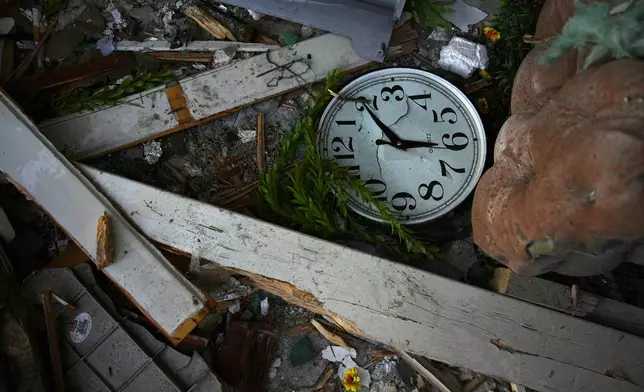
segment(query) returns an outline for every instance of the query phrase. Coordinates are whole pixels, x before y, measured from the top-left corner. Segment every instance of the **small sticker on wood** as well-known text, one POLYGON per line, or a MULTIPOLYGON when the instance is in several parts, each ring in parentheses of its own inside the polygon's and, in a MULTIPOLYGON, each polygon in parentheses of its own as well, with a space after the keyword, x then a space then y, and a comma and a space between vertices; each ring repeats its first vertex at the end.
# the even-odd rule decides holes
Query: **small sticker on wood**
POLYGON ((70 328, 69 333, 70 339, 73 343, 78 344, 84 341, 89 335, 91 330, 92 322, 91 316, 85 312, 77 315, 74 319, 70 328))

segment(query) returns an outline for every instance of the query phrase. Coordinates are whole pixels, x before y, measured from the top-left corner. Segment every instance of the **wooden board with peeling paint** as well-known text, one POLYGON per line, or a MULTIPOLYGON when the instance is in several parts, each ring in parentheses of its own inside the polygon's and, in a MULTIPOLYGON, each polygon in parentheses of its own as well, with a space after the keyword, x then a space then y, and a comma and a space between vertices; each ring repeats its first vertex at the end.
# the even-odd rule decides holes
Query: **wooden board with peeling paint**
MULTIPOLYGON (((179 81, 191 117, 186 121, 179 121, 176 108, 171 108, 165 87, 160 87, 125 98, 122 104, 91 112, 77 113, 47 121, 39 125, 42 132, 53 144, 69 158, 77 160, 100 155, 168 134, 209 120, 215 117, 265 99, 323 80, 329 72, 337 68, 343 70, 354 70, 368 65, 369 61, 362 59, 355 54, 350 39, 332 34, 327 34, 283 48, 236 62, 222 68, 201 73, 179 81), (284 69, 278 65, 289 65, 284 69)), ((398 55, 410 49, 407 45, 397 45, 395 32, 390 47, 390 55, 398 55)), ((401 28, 396 31, 403 41, 418 35, 409 35, 407 29, 401 28)))
POLYGON ((11 100, 3 92, 0 96, 0 116, 2 123, 0 134, 0 169, 25 193, 43 208, 79 246, 92 260, 97 261, 97 222, 104 213, 109 217, 110 236, 109 253, 113 252, 112 264, 101 269, 167 337, 176 343, 186 336, 208 310, 208 299, 188 281, 165 259, 161 253, 130 225, 101 193, 68 161, 47 140, 11 100))
POLYGON ((644 391, 644 339, 529 303, 471 286, 292 231, 82 165, 81 170, 115 203, 122 209, 149 238, 175 251, 194 254, 247 276, 261 287, 309 309, 334 317, 352 330, 394 347, 453 365, 464 367, 543 391, 644 391))

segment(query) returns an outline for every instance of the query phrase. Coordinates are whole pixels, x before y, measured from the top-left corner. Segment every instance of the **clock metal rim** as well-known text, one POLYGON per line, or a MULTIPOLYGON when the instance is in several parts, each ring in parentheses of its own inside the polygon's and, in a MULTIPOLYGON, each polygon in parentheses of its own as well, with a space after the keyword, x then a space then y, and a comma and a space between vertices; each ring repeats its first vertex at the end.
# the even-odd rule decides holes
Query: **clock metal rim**
MULTIPOLYGON (((437 219, 453 210, 469 197, 474 190, 484 170, 487 148, 486 136, 483 124, 477 110, 464 93, 445 79, 426 71, 410 68, 387 68, 380 70, 374 71, 359 77, 349 83, 339 91, 338 95, 342 96, 359 84, 371 79, 391 76, 398 77, 409 75, 428 79, 437 84, 447 91, 452 94, 453 98, 461 104, 463 109, 470 118, 474 127, 473 132, 478 139, 479 146, 479 152, 473 168, 473 173, 469 182, 463 187, 460 195, 451 202, 449 206, 431 214, 399 220, 406 225, 422 224, 437 219)), ((332 109, 340 103, 344 105, 344 101, 334 97, 327 105, 320 119, 318 126, 318 141, 322 140, 323 132, 327 132, 322 127, 326 123, 332 109)), ((364 217, 377 222, 384 222, 377 214, 356 201, 349 199, 349 207, 355 212, 364 217)), ((319 153, 325 157, 322 144, 318 142, 319 153)))

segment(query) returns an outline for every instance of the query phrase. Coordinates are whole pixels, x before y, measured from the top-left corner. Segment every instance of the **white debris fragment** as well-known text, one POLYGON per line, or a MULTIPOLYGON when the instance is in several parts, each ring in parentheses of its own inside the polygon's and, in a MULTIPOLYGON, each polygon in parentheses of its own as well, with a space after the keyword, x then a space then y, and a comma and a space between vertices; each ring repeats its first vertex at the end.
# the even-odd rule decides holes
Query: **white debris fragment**
POLYGON ((300 31, 300 38, 303 40, 309 39, 313 36, 315 31, 312 27, 304 25, 302 25, 300 31))
POLYGON ((127 80, 131 80, 133 79, 132 75, 127 75, 115 81, 115 84, 120 85, 125 81, 127 80))
POLYGON ((213 60, 212 64, 214 68, 220 67, 227 64, 231 62, 235 56, 237 49, 235 46, 229 46, 223 49, 216 50, 213 55, 213 60))
POLYGON ((322 358, 323 358, 331 362, 342 362, 346 357, 353 358, 357 358, 357 351, 353 348, 348 349, 340 346, 328 346, 321 352, 322 358))
POLYGON ((240 301, 236 301, 235 303, 228 308, 228 310, 231 314, 235 314, 239 312, 241 308, 241 303, 240 301))
POLYGON ((260 20, 264 17, 264 14, 262 13, 256 12, 249 9, 247 10, 249 14, 255 21, 259 21, 260 20))
POLYGON ((207 69, 207 68, 204 64, 198 63, 196 63, 192 65, 194 69, 196 69, 200 71, 203 71, 207 69))
POLYGON ((119 25, 123 25, 125 23, 119 10, 117 9, 119 8, 114 8, 110 10, 110 12, 114 20, 114 23, 119 25))
POLYGON ((477 23, 486 18, 488 14, 478 9, 467 4, 462 0, 455 0, 454 3, 449 5, 453 12, 448 12, 440 15, 446 20, 453 24, 462 31, 466 33, 469 29, 469 26, 477 23))
POLYGON ((31 50, 35 49, 36 45, 36 43, 32 40, 18 40, 20 41, 16 41, 16 45, 19 49, 24 50, 31 50))
POLYGON ((486 69, 488 62, 488 57, 486 48, 482 45, 475 43, 459 37, 453 37, 446 46, 441 49, 440 53, 439 66, 444 69, 455 73, 467 79, 477 69, 486 69))
POLYGON ((161 142, 153 140, 143 144, 143 152, 145 161, 149 164, 156 164, 162 155, 162 151, 161 142))
MULTIPOLYGON (((101 51, 102 56, 107 56, 111 54, 115 49, 114 40, 113 41, 113 36, 112 34, 106 34, 98 40, 96 44, 96 48, 101 51)), ((110 32, 111 33, 111 29, 110 32)))
POLYGON ((449 41, 451 37, 451 36, 448 32, 448 30, 442 27, 436 27, 431 33, 428 37, 429 40, 440 41, 449 41))
POLYGON ((239 144, 243 144, 248 143, 254 140, 256 140, 257 136, 257 134, 256 130, 239 130, 238 129, 237 134, 240 140, 239 139, 239 144))
POLYGON ((397 366, 397 361, 395 357, 388 357, 377 363, 373 367, 371 372, 373 380, 378 381, 386 378, 390 374, 396 372, 397 366))
POLYGON ((268 374, 268 378, 270 379, 274 379, 277 375, 278 368, 282 365, 281 364, 282 360, 281 357, 278 357, 271 363, 270 368, 268 374))
POLYGON ((160 13, 162 16, 161 20, 163 25, 162 35, 167 38, 174 38, 178 32, 178 28, 174 25, 173 20, 174 13, 171 9, 166 6, 161 9, 160 13))
POLYGON ((268 298, 269 297, 265 298, 260 302, 260 309, 262 317, 267 315, 269 310, 269 305, 268 298))
POLYGON ((353 359, 357 357, 357 351, 353 348, 346 348, 339 346, 327 346, 321 353, 323 358, 331 362, 339 362, 338 375, 341 380, 343 380, 347 370, 355 368, 357 371, 360 378, 360 385, 368 388, 371 382, 371 377, 368 371, 358 366, 353 359))

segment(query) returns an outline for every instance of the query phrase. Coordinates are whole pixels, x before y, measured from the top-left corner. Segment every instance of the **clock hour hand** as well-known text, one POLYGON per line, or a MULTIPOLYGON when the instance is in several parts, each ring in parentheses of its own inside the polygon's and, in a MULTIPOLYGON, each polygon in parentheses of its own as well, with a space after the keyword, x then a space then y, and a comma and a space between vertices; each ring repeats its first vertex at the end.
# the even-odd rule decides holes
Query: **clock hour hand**
POLYGON ((402 140, 377 117, 374 114, 369 108, 368 105, 364 105, 364 107, 367 111, 372 119, 390 141, 390 143, 384 143, 400 149, 404 149, 402 140))

